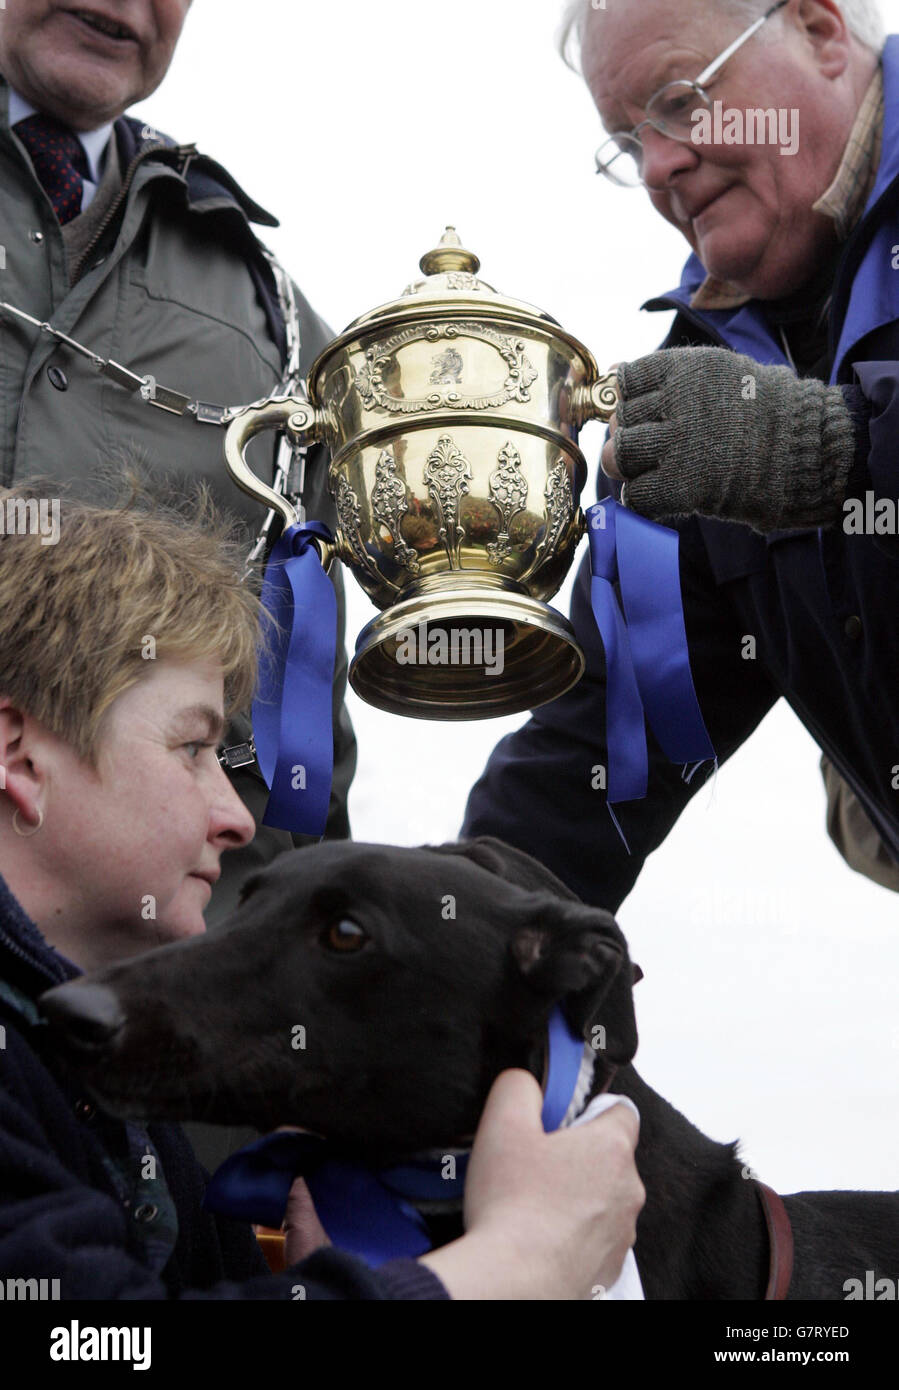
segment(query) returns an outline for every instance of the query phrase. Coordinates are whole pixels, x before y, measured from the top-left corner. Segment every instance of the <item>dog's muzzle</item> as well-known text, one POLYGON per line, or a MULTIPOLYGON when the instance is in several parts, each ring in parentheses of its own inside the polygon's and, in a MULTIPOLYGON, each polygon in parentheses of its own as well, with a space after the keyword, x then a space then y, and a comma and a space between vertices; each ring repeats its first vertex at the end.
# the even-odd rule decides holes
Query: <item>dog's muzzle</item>
POLYGON ((126 1017, 115 992, 104 985, 71 983, 50 990, 41 996, 40 1007, 43 1014, 65 1044, 67 1050, 78 1060, 88 1060, 106 1046, 125 1025, 126 1017))

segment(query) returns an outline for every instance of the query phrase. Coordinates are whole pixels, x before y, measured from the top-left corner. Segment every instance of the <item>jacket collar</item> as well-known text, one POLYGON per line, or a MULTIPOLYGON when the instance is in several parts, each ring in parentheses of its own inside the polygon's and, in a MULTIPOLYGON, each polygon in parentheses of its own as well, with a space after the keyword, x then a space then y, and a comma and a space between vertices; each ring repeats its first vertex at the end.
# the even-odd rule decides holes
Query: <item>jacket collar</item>
POLYGON ((83 972, 48 943, 0 875, 0 995, 24 1013, 31 1014, 27 1005, 46 989, 75 978, 83 972))
POLYGON ((899 35, 891 35, 887 40, 883 51, 884 107, 884 124, 881 157, 874 186, 868 198, 865 208, 866 215, 899 175, 899 35))
POLYGON ((180 146, 169 136, 126 114, 117 120, 114 127, 123 169, 127 167, 141 149, 148 146, 148 142, 157 142, 162 149, 181 154, 183 159, 183 176, 187 185, 189 206, 192 211, 203 212, 237 207, 250 222, 273 227, 280 226, 279 220, 248 196, 223 166, 204 154, 197 153, 194 146, 180 146))

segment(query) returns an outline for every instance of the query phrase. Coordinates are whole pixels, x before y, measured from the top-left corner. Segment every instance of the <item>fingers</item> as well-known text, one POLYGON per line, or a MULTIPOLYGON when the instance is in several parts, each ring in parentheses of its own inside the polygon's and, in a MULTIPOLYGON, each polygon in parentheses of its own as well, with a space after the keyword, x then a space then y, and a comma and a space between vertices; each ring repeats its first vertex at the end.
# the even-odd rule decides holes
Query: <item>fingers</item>
POLYGON ((602 471, 610 478, 619 480, 623 477, 618 468, 614 436, 618 428, 617 411, 610 419, 608 428, 609 432, 608 437, 603 447, 601 455, 601 463, 602 471))
POLYGON ((636 1174, 633 1159, 639 1136, 639 1119, 625 1104, 617 1104, 603 1113, 583 1123, 573 1125, 564 1132, 566 1136, 576 1136, 571 1142, 581 1147, 571 1150, 572 1154, 579 1153, 586 1155, 588 1168, 592 1166, 591 1155, 602 1154, 604 1170, 606 1163, 619 1170, 621 1178, 629 1182, 636 1174))
POLYGON ((636 1113, 628 1106, 619 1102, 602 1114, 587 1121, 587 1125, 591 1126, 600 1125, 607 1120, 614 1123, 606 1127, 606 1132, 612 1132, 617 1127, 632 1153, 635 1149, 639 1138, 640 1122, 636 1113))
POLYGON ((583 1124, 579 1130, 583 1141, 590 1145, 587 1157, 593 1161, 589 1165, 595 1172, 601 1163, 605 1190, 605 1203, 597 1213, 598 1220, 605 1233, 606 1241, 601 1264, 602 1282, 609 1288, 618 1279, 627 1251, 635 1245, 637 1220, 646 1200, 646 1192, 635 1165, 635 1152, 639 1136, 639 1119, 627 1105, 617 1104, 603 1114, 583 1124))
POLYGON ((621 365, 618 370, 618 378, 622 395, 626 400, 649 392, 655 392, 665 383, 671 370, 673 359, 671 350, 660 350, 621 365))
POLYGON ((285 1237, 285 1256, 288 1266, 295 1264, 322 1246, 332 1244, 319 1220, 308 1188, 302 1177, 293 1181, 288 1199, 284 1223, 285 1237))
POLYGON ((489 1132, 500 1131, 507 1133, 529 1131, 542 1133, 542 1090, 532 1074, 522 1069, 514 1068, 503 1071, 495 1080, 487 1098, 478 1128, 478 1135, 483 1129, 489 1132))
POLYGON ((644 457, 647 451, 646 441, 655 440, 655 432, 667 419, 665 404, 659 385, 664 378, 665 354, 653 354, 651 358, 639 359, 634 363, 622 365, 619 374, 621 402, 609 421, 607 438, 601 453, 601 470, 610 478, 620 481, 656 464, 644 457), (632 458, 635 466, 626 466, 632 458))

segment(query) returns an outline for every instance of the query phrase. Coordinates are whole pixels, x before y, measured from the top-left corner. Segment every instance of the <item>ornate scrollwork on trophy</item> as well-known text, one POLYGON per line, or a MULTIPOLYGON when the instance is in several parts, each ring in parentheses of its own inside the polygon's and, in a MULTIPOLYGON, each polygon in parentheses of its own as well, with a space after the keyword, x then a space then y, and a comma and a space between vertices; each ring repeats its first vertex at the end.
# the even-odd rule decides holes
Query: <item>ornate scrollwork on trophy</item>
POLYGON ((521 457, 515 446, 508 442, 498 455, 498 466, 489 477, 489 497, 500 514, 501 528, 496 540, 487 545, 487 555, 492 564, 499 565, 507 558, 511 549, 510 526, 514 517, 525 508, 528 492, 527 482, 521 470, 521 457))
POLYGON ((532 562, 522 577, 522 583, 539 567, 546 555, 554 551, 561 536, 571 521, 575 511, 575 505, 568 468, 565 459, 560 457, 548 474, 544 492, 546 506, 544 530, 532 562))
POLYGON ((399 565, 404 565, 411 575, 416 576, 421 572, 416 551, 407 544, 402 534, 402 521, 409 509, 409 493, 405 481, 397 475, 397 466, 392 447, 382 451, 376 464, 375 481, 371 496, 372 513, 376 521, 386 528, 392 538, 394 557, 399 565))
POLYGON ((619 396, 617 384, 617 372, 613 371, 602 375, 593 385, 591 389, 592 403, 595 411, 599 413, 600 418, 607 419, 610 413, 615 411, 619 403, 619 396))
POLYGON ((362 540, 361 533, 361 513, 357 495, 343 476, 339 476, 337 483, 335 506, 341 535, 352 554, 353 559, 377 580, 383 578, 362 540))
POLYGON ((482 291, 482 286, 476 276, 469 272, 451 272, 446 275, 446 289, 454 291, 482 291))
MULTIPOLYGON (((443 282, 445 288, 449 291, 476 293, 483 293, 485 289, 490 289, 470 271, 454 271, 446 273, 443 282)), ((423 282, 413 282, 405 287, 401 297, 409 297, 419 293, 423 282)))
POLYGON ((547 511, 547 525, 541 545, 542 550, 554 551, 560 536, 571 520, 575 509, 570 477, 566 461, 560 458, 549 473, 544 492, 547 511))
POLYGON ((449 435, 443 435, 426 461, 423 477, 436 507, 439 524, 439 537, 445 546, 451 569, 461 568, 459 552, 466 533, 459 522, 460 500, 469 492, 472 471, 470 463, 449 435))
POLYGON ((529 389, 538 375, 525 353, 525 342, 520 338, 510 337, 481 322, 461 322, 434 325, 415 324, 368 348, 365 365, 357 372, 356 386, 364 404, 369 409, 379 407, 393 414, 416 414, 443 408, 481 410, 499 407, 513 400, 523 403, 530 401, 529 389), (431 376, 431 383, 439 388, 422 397, 406 398, 392 394, 385 380, 399 350, 414 342, 429 341, 437 344, 448 339, 452 345, 442 357, 447 358, 451 349, 454 371, 431 376), (472 394, 460 389, 465 365, 464 358, 452 340, 477 338, 493 347, 504 364, 505 376, 495 391, 485 394, 472 394))

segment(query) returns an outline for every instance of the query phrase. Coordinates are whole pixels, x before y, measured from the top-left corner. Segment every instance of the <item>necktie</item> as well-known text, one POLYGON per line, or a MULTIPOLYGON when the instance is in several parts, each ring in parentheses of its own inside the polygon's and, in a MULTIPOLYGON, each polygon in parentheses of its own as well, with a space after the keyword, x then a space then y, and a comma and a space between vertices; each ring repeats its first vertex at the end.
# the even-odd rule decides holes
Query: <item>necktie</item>
POLYGON ((38 177, 51 202, 60 224, 65 224, 81 213, 83 178, 90 174, 84 150, 76 135, 66 126, 55 118, 43 113, 35 113, 16 123, 13 129, 28 151, 38 177))

